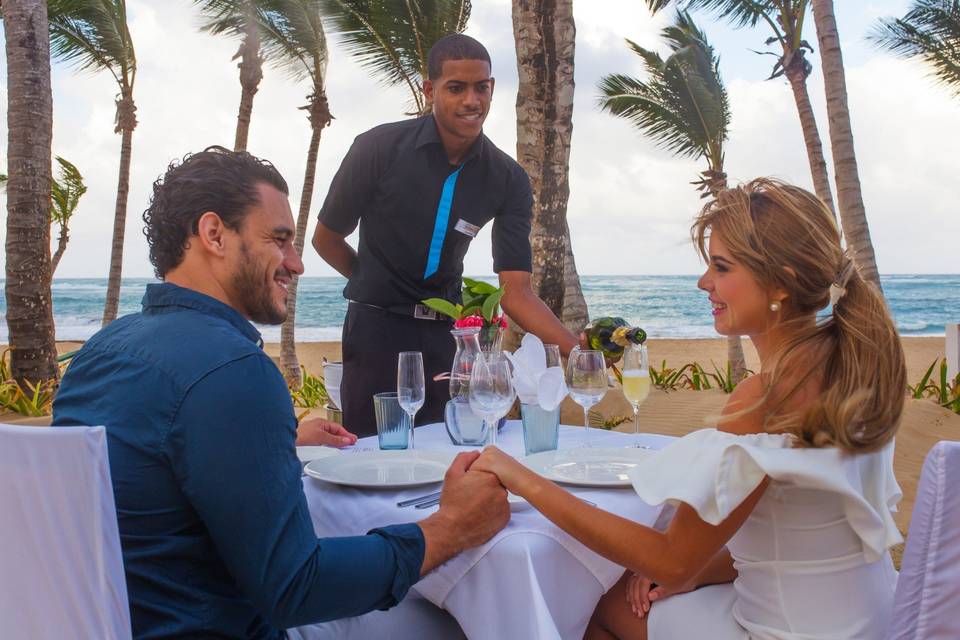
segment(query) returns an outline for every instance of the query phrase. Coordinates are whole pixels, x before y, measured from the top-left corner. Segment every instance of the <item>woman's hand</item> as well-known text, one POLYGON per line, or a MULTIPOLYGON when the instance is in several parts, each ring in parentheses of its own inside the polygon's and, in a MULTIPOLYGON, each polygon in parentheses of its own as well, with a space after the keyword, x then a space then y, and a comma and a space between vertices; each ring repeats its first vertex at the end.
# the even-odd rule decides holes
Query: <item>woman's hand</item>
POLYGON ((471 465, 471 469, 489 472, 496 475, 504 486, 512 493, 519 495, 525 474, 529 473, 529 470, 506 453, 494 446, 487 446, 480 457, 471 465))
POLYGON ((349 432, 340 424, 320 418, 312 418, 303 421, 297 426, 296 446, 311 445, 323 445, 335 447, 342 447, 356 444, 357 436, 349 432))
POLYGON ((670 589, 657 585, 649 579, 630 572, 626 587, 626 598, 633 612, 638 618, 642 618, 648 613, 653 602, 664 599, 669 596, 694 590, 697 586, 694 580, 677 589, 670 589))

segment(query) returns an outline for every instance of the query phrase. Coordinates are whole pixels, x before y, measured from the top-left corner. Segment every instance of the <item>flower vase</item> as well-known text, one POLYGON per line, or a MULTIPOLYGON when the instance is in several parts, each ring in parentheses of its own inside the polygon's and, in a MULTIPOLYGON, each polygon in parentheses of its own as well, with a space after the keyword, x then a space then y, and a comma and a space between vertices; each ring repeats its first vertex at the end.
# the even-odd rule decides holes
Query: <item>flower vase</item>
MULTIPOLYGON (((483 345, 480 338, 485 328, 475 327, 454 328, 451 333, 456 342, 456 350, 451 368, 449 388, 451 399, 446 404, 444 418, 445 426, 452 443, 458 446, 483 446, 486 441, 487 431, 482 419, 473 413, 469 404, 469 384, 474 361, 477 355, 483 351, 483 345)), ((499 349, 501 336, 495 335, 495 347, 499 349)), ((498 428, 503 425, 504 419, 498 422, 498 428)))
POLYGON ((493 324, 485 324, 479 329, 478 340, 481 351, 485 353, 500 353, 503 334, 503 327, 498 323, 493 324))

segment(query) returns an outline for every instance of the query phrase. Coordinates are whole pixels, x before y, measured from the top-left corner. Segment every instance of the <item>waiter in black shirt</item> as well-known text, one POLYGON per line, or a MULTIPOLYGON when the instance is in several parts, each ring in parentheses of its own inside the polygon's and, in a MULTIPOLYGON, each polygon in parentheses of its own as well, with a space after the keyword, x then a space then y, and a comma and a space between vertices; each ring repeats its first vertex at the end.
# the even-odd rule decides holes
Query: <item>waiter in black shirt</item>
POLYGON ((531 250, 529 241, 532 195, 528 177, 518 163, 496 147, 482 132, 494 89, 490 58, 482 43, 459 33, 441 38, 430 51, 423 91, 433 110, 431 115, 379 126, 357 137, 330 185, 312 243, 321 257, 349 280, 343 295, 350 301, 343 329, 343 372, 341 398, 345 428, 359 435, 376 434, 372 394, 396 389, 397 357, 400 351, 422 351, 426 381, 426 402, 417 415, 418 425, 441 421, 448 396, 448 383, 432 381, 433 375, 450 369, 455 349, 450 319, 421 306, 420 301, 433 296, 460 302, 463 259, 470 242, 484 224, 492 220, 493 267, 506 291, 500 303, 512 320, 547 343, 558 344, 565 355, 579 340, 566 329, 530 288, 531 250), (344 240, 360 225, 359 247, 355 252, 344 240))

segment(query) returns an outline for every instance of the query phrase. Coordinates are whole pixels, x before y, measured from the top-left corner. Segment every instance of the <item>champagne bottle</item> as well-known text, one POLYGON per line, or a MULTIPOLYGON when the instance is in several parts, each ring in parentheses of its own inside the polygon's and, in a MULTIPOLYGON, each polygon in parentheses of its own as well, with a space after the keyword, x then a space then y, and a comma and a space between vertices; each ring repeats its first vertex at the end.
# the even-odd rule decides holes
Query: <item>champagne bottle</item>
POLYGON ((584 329, 590 349, 601 351, 606 358, 617 360, 622 354, 624 349, 632 344, 641 344, 647 339, 647 334, 642 328, 629 326, 624 319, 617 317, 603 317, 592 320, 584 329))

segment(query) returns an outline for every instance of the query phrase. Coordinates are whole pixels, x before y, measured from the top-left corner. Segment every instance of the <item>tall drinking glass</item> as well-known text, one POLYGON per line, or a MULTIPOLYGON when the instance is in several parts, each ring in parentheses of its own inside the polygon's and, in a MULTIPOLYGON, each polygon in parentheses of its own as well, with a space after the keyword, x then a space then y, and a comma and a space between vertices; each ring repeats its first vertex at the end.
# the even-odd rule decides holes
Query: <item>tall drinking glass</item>
POLYGON ((566 375, 570 395, 576 403, 583 407, 585 433, 583 447, 591 446, 589 440, 589 420, 588 413, 590 408, 601 400, 606 392, 608 384, 608 377, 603 353, 599 351, 574 349, 570 355, 566 375))
POLYGON ((414 449, 414 419, 415 415, 423 405, 425 400, 425 387, 422 352, 401 352, 398 357, 397 391, 399 404, 410 417, 410 449, 414 449))
POLYGON ((632 447, 641 447, 638 414, 639 405, 645 401, 649 394, 651 384, 649 373, 647 347, 642 345, 634 345, 624 350, 622 377, 622 390, 625 397, 632 407, 634 415, 634 426, 635 438, 632 447))
POLYGON ((472 411, 483 419, 487 433, 487 445, 497 445, 497 421, 507 413, 515 400, 516 394, 512 381, 512 373, 509 361, 500 353, 481 353, 476 356, 470 379, 469 404, 472 411))

